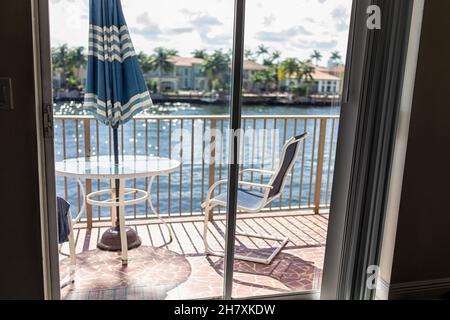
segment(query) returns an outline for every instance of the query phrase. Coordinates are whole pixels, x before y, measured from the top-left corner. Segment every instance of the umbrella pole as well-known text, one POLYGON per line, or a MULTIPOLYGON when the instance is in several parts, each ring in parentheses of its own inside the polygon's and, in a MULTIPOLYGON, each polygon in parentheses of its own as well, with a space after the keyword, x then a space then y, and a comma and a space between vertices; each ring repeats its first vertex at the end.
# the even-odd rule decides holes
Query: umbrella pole
MULTIPOLYGON (((118 205, 116 208, 116 218, 115 227, 108 230, 102 235, 102 240, 98 243, 97 247, 102 250, 111 251, 121 251, 120 219, 120 212, 121 208, 118 205)), ((141 241, 136 231, 131 228, 127 227, 125 228, 128 250, 130 250, 138 247, 141 245, 141 241)), ((118 168, 120 160, 119 154, 118 131, 118 126, 113 127, 113 139, 114 161, 115 168, 118 168)), ((116 202, 120 202, 120 179, 115 179, 115 192, 116 202)))
MULTIPOLYGON (((119 151, 118 134, 118 130, 117 126, 113 128, 113 143, 114 161, 115 167, 118 168, 119 164, 119 151)), ((120 188, 120 180, 116 178, 115 183, 115 190, 116 202, 119 202, 119 198, 120 196, 119 192, 120 188)), ((119 231, 120 227, 120 220, 119 213, 120 209, 117 205, 116 210, 116 230, 119 231)))

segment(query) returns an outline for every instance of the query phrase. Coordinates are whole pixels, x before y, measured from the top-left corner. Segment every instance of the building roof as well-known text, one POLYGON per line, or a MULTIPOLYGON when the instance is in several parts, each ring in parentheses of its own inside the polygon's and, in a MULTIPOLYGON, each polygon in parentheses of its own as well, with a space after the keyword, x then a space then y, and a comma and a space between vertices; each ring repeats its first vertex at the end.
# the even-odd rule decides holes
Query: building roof
POLYGON ((333 74, 343 74, 345 71, 345 66, 343 65, 338 65, 340 66, 336 66, 329 68, 329 72, 333 74))
POLYGON ((244 70, 255 71, 262 71, 266 70, 266 66, 263 65, 253 61, 249 60, 244 60, 244 62, 243 66, 244 70))
POLYGON ((195 64, 201 65, 202 64, 205 62, 203 59, 191 57, 186 57, 174 56, 168 59, 176 66, 181 67, 191 67, 195 64))
POLYGON ((322 71, 318 69, 316 69, 312 76, 314 80, 318 80, 333 81, 337 81, 341 80, 340 78, 333 75, 327 72, 322 71))
MULTIPOLYGON (((339 81, 342 80, 338 77, 331 74, 330 73, 329 69, 322 67, 314 67, 314 71, 312 74, 312 76, 313 80, 320 81, 339 81)), ((291 79, 297 79, 297 75, 295 74, 294 73, 291 77, 291 79)))
MULTIPOLYGON (((191 57, 186 57, 174 56, 168 59, 176 66, 179 67, 192 67, 194 64, 201 65, 205 63, 205 60, 203 59, 191 57)), ((265 66, 253 61, 248 60, 244 60, 244 70, 257 71, 262 71, 266 69, 266 67, 265 66)))

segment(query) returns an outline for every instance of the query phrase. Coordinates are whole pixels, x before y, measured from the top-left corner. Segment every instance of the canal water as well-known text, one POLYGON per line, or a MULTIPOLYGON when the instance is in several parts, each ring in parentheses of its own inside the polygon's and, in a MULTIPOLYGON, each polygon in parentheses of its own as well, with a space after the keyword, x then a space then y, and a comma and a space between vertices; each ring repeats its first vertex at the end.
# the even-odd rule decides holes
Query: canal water
MULTIPOLYGON (((126 155, 135 154, 179 158, 180 140, 175 131, 182 128, 191 132, 195 137, 193 146, 190 139, 185 139, 183 146, 182 170, 173 174, 170 178, 161 177, 158 184, 153 187, 153 201, 163 216, 169 214, 175 216, 201 212, 201 205, 209 186, 209 165, 203 162, 204 156, 209 154, 208 145, 204 151, 202 141, 197 139, 204 135, 209 138, 210 122, 186 120, 182 124, 180 120, 139 120, 126 124, 121 132, 121 152, 126 155)), ((246 129, 260 129, 275 130, 281 134, 266 137, 267 141, 253 145, 251 136, 245 145, 244 167, 250 167, 250 157, 253 161, 252 167, 259 168, 272 169, 276 157, 284 142, 284 131, 287 138, 305 131, 310 132, 310 137, 306 140, 303 158, 299 158, 292 177, 288 182, 282 200, 274 203, 274 207, 312 207, 311 198, 314 199, 314 186, 317 160, 319 121, 270 120, 258 122, 249 121, 244 123, 246 129), (252 155, 252 149, 259 145, 260 152, 252 155), (316 131, 316 141, 311 137, 316 131)), ((84 126, 82 121, 67 120, 63 123, 56 117, 55 124, 55 156, 57 161, 84 155, 84 126)), ((243 115, 274 116, 337 116, 340 112, 340 107, 296 106, 243 106, 243 115)), ((229 111, 227 106, 174 103, 157 105, 143 112, 148 115, 195 116, 228 115, 229 111)), ((327 124, 323 167, 324 175, 321 188, 321 203, 327 205, 330 199, 338 125, 338 120, 333 126, 330 120, 327 124)), ((110 132, 106 126, 91 120, 91 155, 104 155, 110 153, 110 132)), ((76 213, 79 203, 77 182, 71 179, 57 178, 57 194, 68 199, 76 213)), ((221 146, 217 146, 216 151, 215 181, 227 178, 227 139, 221 146)), ((73 103, 55 104, 55 115, 81 115, 85 114, 80 104, 73 103)), ((148 209, 145 204, 127 208, 127 216, 142 216, 148 209)), ((109 210, 95 208, 93 212, 94 218, 109 217, 109 210)), ((105 181, 92 181, 93 190, 109 188, 109 183, 105 181)), ((128 187, 146 188, 146 180, 129 181, 128 187)), ((228 121, 218 122, 218 127, 228 128, 228 121)))

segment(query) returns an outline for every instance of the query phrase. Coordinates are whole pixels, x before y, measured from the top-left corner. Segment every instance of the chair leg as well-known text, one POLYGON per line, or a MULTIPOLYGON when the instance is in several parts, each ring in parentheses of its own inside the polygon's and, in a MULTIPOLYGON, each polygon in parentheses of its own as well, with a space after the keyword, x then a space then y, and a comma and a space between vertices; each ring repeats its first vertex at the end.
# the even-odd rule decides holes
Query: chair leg
MULTIPOLYGON (((64 288, 68 286, 73 284, 75 282, 76 262, 75 240, 74 235, 73 225, 72 214, 70 210, 69 209, 68 216, 68 224, 70 232, 69 237, 69 255, 70 263, 69 272, 69 276, 65 278, 65 279, 61 281, 61 288, 64 288)), ((61 252, 61 247, 60 250, 61 252)))
POLYGON ((70 282, 74 284, 75 279, 76 263, 76 258, 74 233, 72 219, 71 214, 69 217, 70 225, 69 223, 70 229, 69 240, 70 260, 71 261, 70 266, 70 282))
POLYGON ((210 212, 211 212, 209 204, 208 204, 205 209, 204 229, 203 235, 203 239, 205 251, 205 254, 208 255, 209 253, 208 234, 208 225, 210 221, 210 212))
MULTIPOLYGON (((237 260, 252 262, 261 264, 270 265, 276 257, 283 249, 289 241, 288 237, 277 237, 270 235, 257 234, 245 233, 236 233, 236 235, 241 236, 245 236, 251 238, 256 238, 275 241, 281 244, 277 247, 276 247, 270 256, 266 259, 262 258, 258 258, 248 257, 240 255, 236 255, 233 257, 237 260)), ((210 221, 209 218, 214 207, 208 204, 205 208, 204 230, 203 234, 203 238, 205 250, 205 254, 208 256, 209 255, 221 257, 224 257, 224 252, 220 251, 214 251, 210 249, 208 242, 208 233, 209 231, 208 226, 210 221)))
POLYGON ((211 222, 215 221, 214 220, 214 216, 213 211, 214 210, 210 209, 208 211, 207 218, 208 216, 208 221, 211 222))

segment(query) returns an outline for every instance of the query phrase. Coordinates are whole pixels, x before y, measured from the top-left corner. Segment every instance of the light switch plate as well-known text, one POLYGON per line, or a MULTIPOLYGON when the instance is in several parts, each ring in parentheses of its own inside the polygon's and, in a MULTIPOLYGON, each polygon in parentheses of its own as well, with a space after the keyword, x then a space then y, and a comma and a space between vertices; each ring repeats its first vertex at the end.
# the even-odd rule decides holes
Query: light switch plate
POLYGON ((12 86, 12 79, 10 78, 0 78, 0 110, 13 110, 13 105, 12 86))

